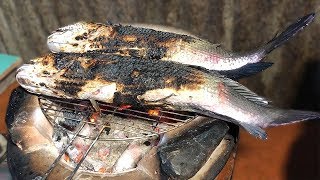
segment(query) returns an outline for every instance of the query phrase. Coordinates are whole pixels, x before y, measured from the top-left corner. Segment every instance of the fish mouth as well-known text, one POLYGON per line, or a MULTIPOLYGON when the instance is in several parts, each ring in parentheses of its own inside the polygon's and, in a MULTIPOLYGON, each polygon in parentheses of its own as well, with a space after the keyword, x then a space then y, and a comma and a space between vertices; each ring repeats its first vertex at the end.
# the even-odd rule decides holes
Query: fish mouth
POLYGON ((31 72, 35 69, 34 68, 33 66, 29 64, 26 64, 17 69, 16 79, 19 84, 24 87, 32 87, 36 88, 35 83, 32 81, 35 80, 36 79, 33 74, 35 74, 31 72), (31 80, 32 78, 33 80, 31 80))
POLYGON ((27 76, 22 74, 23 73, 19 73, 16 75, 16 79, 18 83, 22 86, 28 88, 26 89, 33 88, 38 88, 35 84, 30 78, 30 77, 27 76))
POLYGON ((23 64, 22 66, 17 69, 17 73, 28 71, 30 68, 34 69, 32 64, 23 64))
POLYGON ((45 91, 44 89, 39 86, 37 86, 37 84, 32 80, 30 79, 33 79, 28 76, 20 72, 16 75, 16 79, 17 81, 23 88, 32 93, 40 94, 45 91))
POLYGON ((50 82, 51 82, 49 78, 41 77, 37 76, 35 72, 36 69, 35 68, 32 64, 26 64, 17 69, 16 79, 17 81, 23 88, 32 93, 39 94, 50 95, 54 94, 52 90, 51 90, 47 87, 50 82))
POLYGON ((57 53, 61 51, 61 46, 66 44, 66 43, 51 41, 48 37, 47 45, 51 52, 56 53, 57 53))
MULTIPOLYGON (((69 31, 64 31, 66 32, 56 32, 50 35, 47 39, 47 45, 51 52, 56 53, 61 51, 61 47, 62 48, 67 45, 73 44, 72 40, 69 38, 74 36, 73 32, 69 31)), ((75 41, 74 43, 76 43, 75 41)))

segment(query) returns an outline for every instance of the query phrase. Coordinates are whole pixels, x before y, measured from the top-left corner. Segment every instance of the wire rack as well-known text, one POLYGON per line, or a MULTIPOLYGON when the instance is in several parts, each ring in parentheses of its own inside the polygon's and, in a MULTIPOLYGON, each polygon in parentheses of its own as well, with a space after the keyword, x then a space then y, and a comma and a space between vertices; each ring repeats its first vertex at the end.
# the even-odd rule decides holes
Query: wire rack
POLYGON ((76 138, 80 138, 92 141, 91 142, 81 159, 77 163, 69 177, 66 179, 72 179, 93 147, 94 147, 96 143, 104 141, 116 143, 145 139, 158 138, 164 133, 168 132, 189 122, 196 118, 196 115, 188 113, 163 110, 158 108, 145 109, 141 110, 134 109, 126 105, 119 106, 98 102, 98 106, 100 107, 100 112, 96 112, 89 101, 69 101, 62 99, 43 97, 39 97, 39 103, 43 112, 56 131, 71 134, 71 137, 66 145, 60 151, 58 156, 41 179, 46 179, 61 160, 68 148, 72 145, 76 138), (87 134, 83 133, 84 129, 89 127, 95 129, 94 134, 87 134), (114 136, 115 132, 121 132, 121 136, 114 136))

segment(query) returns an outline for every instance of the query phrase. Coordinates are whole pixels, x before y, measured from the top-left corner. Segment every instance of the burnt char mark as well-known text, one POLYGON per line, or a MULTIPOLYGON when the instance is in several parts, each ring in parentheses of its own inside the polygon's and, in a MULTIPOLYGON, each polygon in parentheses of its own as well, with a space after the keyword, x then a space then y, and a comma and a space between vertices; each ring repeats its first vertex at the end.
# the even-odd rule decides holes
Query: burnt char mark
POLYGON ((85 40, 89 37, 87 37, 88 34, 87 33, 83 33, 83 34, 75 37, 75 40, 85 40))
POLYGON ((125 61, 134 60, 143 60, 143 59, 136 57, 131 57, 118 55, 110 54, 103 54, 99 53, 102 51, 92 51, 92 53, 84 54, 81 55, 83 56, 92 59, 95 61, 103 61, 105 63, 109 63, 114 61, 118 61, 127 60, 125 61))
POLYGON ((101 40, 101 46, 106 50, 112 50, 118 52, 122 55, 127 56, 141 57, 149 59, 161 59, 166 56, 167 51, 171 43, 180 40, 187 42, 190 42, 194 40, 194 38, 190 36, 166 32, 158 31, 152 29, 140 28, 129 26, 115 25, 111 25, 111 28, 113 28, 116 35, 108 37, 98 37, 93 40, 96 44, 97 40, 101 40))
POLYGON ((115 82, 124 85, 125 89, 122 93, 134 95, 142 94, 146 91, 156 89, 169 88, 173 88, 178 90, 184 87, 191 89, 196 89, 200 87, 199 85, 204 84, 204 77, 197 71, 193 69, 181 64, 177 64, 169 61, 147 60, 136 58, 127 57, 125 58, 118 56, 100 56, 95 62, 87 71, 96 76, 109 82, 115 82))
POLYGON ((114 27, 119 35, 132 35, 139 36, 147 38, 156 38, 158 42, 159 41, 164 42, 173 39, 181 39, 184 41, 190 42, 193 38, 189 36, 185 35, 182 35, 168 32, 158 31, 152 29, 135 27, 131 26, 125 26, 118 24, 120 25, 114 25, 114 27))
POLYGON ((80 61, 73 61, 68 67, 68 68, 64 74, 62 76, 69 79, 85 80, 90 79, 94 79, 94 75, 92 73, 85 71, 87 70, 83 67, 82 66, 80 61))
POLYGON ((98 42, 103 41, 107 38, 103 36, 99 36, 95 38, 94 37, 93 41, 98 42))
POLYGON ((80 82, 72 81, 72 82, 61 80, 56 80, 55 85, 56 83, 56 87, 54 87, 58 90, 65 92, 67 95, 76 97, 78 93, 82 90, 82 88, 85 84, 85 82, 80 82))
POLYGON ((45 75, 50 75, 50 73, 48 71, 44 70, 43 73, 45 75))
POLYGON ((154 44, 150 44, 148 49, 146 53, 146 57, 144 58, 151 59, 157 59, 157 60, 161 59, 165 56, 168 49, 169 48, 158 46, 157 46, 154 44))
POLYGON ((61 54, 56 60, 56 66, 65 67, 67 62, 73 61, 68 64, 68 68, 62 76, 64 80, 56 80, 56 89, 63 91, 68 95, 76 97, 79 92, 82 91, 82 87, 89 81, 98 79, 107 81, 106 83, 114 82, 121 86, 119 90, 120 95, 114 101, 123 104, 139 104, 136 98, 137 95, 141 95, 150 90, 168 88, 179 90, 183 88, 191 90, 197 90, 206 82, 202 72, 182 64, 175 63, 170 61, 148 60, 140 58, 130 57, 126 57, 115 55, 110 55, 98 53, 85 54, 61 54))
POLYGON ((49 63, 47 59, 44 59, 42 63, 43 66, 47 66, 49 63))
POLYGON ((168 47, 163 46, 156 42, 150 41, 151 40, 145 41, 139 41, 139 40, 132 42, 126 42, 122 39, 121 38, 118 38, 107 41, 106 43, 102 43, 103 49, 105 52, 112 53, 118 52, 122 55, 126 56, 141 57, 149 59, 161 59, 166 56, 167 51, 168 47))
POLYGON ((58 70, 60 70, 64 68, 68 63, 69 62, 73 59, 71 58, 70 58, 69 54, 65 53, 56 53, 58 54, 53 54, 54 60, 54 67, 58 70))
POLYGON ((129 104, 136 108, 141 106, 141 102, 138 100, 136 96, 132 96, 131 94, 123 94, 119 92, 117 92, 114 94, 114 98, 113 101, 114 105, 118 106, 126 104, 129 104))
MULTIPOLYGON (((78 58, 83 57, 90 57, 84 54, 68 53, 61 53, 57 54, 54 54, 54 66, 57 70, 61 70, 64 69, 65 71, 66 72, 62 74, 62 77, 72 80, 74 79, 77 80, 81 80, 94 79, 94 75, 89 72, 86 71, 85 67, 82 67, 81 63, 82 62, 78 60, 78 58)), ((91 58, 95 57, 97 55, 92 53, 91 58)))
POLYGON ((102 43, 103 49, 106 51, 118 52, 123 55, 131 56, 136 57, 141 57, 149 59, 160 59, 164 57, 165 56, 168 49, 167 47, 163 46, 156 42, 150 40, 137 40, 133 42, 128 42, 124 41, 121 37, 117 37, 117 38, 110 40, 105 43, 102 43))

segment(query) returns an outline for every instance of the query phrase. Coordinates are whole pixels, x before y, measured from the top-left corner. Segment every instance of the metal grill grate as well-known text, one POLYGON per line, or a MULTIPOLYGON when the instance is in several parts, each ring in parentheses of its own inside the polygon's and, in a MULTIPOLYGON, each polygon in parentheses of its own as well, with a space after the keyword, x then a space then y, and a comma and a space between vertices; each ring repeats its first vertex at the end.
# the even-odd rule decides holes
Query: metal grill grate
POLYGON ((42 110, 46 117, 53 126, 56 131, 63 132, 71 135, 68 142, 59 153, 59 155, 42 178, 43 179, 47 178, 65 154, 70 146, 72 146, 76 138, 86 139, 91 141, 90 145, 81 158, 77 163, 68 179, 72 179, 91 150, 97 142, 105 141, 115 143, 130 142, 143 139, 158 138, 162 134, 185 124, 196 118, 196 115, 191 115, 188 113, 168 111, 155 108, 156 109, 146 109, 142 110, 132 109, 126 106, 115 106, 111 104, 102 103, 98 103, 102 113, 96 113, 90 102, 84 101, 68 101, 54 98, 44 97, 39 97, 39 102, 42 110), (87 127, 95 129, 94 133, 89 135, 82 132, 87 127), (113 136, 117 132, 121 132, 122 136, 113 136))

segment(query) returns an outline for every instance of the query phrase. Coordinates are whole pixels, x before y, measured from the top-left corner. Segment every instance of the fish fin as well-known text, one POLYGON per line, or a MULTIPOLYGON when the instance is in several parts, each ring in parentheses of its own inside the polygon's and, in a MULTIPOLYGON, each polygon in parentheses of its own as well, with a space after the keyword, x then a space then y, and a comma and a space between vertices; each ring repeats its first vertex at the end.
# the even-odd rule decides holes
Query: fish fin
POLYGON ((261 50, 262 50, 263 54, 267 54, 287 41, 292 37, 294 36, 300 31, 307 26, 314 20, 315 14, 316 13, 311 13, 301 18, 294 23, 289 26, 281 33, 275 37, 264 46, 263 46, 261 50))
POLYGON ((274 64, 271 62, 258 62, 256 63, 251 63, 241 67, 237 69, 230 70, 218 71, 220 74, 231 79, 236 80, 254 75, 272 66, 274 64))
POLYGON ((253 125, 245 123, 240 123, 241 126, 248 132, 252 135, 256 137, 260 137, 258 138, 265 140, 267 139, 267 135, 265 131, 261 128, 258 126, 253 125))
POLYGON ((274 121, 267 125, 270 126, 276 126, 289 124, 303 121, 310 120, 320 119, 320 113, 318 112, 307 111, 295 110, 276 110, 276 113, 273 113, 274 118, 273 116, 274 121))
POLYGON ((192 111, 209 117, 214 118, 218 120, 221 120, 229 122, 240 125, 241 126, 252 135, 261 139, 265 140, 267 139, 267 135, 265 131, 263 129, 258 126, 253 125, 237 121, 235 119, 222 115, 209 111, 205 109, 200 108, 196 106, 190 106, 192 107, 192 111))
POLYGON ((267 105, 271 102, 262 97, 256 94, 244 86, 233 80, 228 78, 223 75, 218 72, 220 71, 214 71, 206 69, 202 67, 191 65, 189 65, 190 67, 195 68, 199 70, 207 73, 212 74, 216 76, 220 76, 220 77, 223 81, 228 87, 231 87, 236 91, 247 99, 257 104, 267 107, 269 107, 269 105, 267 105))
POLYGON ((226 77, 231 79, 236 80, 254 75, 272 66, 274 64, 271 62, 259 62, 255 63, 250 63, 239 68, 230 70, 214 71, 216 70, 209 70, 203 67, 192 65, 188 65, 188 66, 207 73, 213 74, 217 72, 222 75, 226 77))
POLYGON ((215 70, 210 70, 200 66, 194 65, 186 65, 189 67, 196 69, 205 73, 216 75, 219 74, 216 72, 220 72, 215 70))
POLYGON ((260 96, 256 94, 244 86, 240 84, 237 82, 225 77, 220 78, 222 79, 226 86, 230 87, 237 92, 247 99, 257 104, 267 107, 270 102, 263 97, 260 96))

